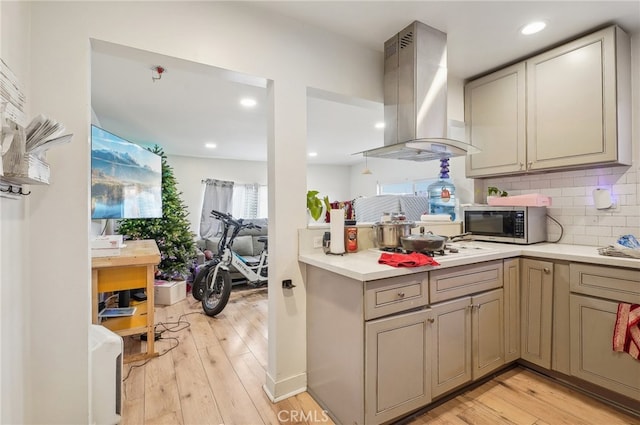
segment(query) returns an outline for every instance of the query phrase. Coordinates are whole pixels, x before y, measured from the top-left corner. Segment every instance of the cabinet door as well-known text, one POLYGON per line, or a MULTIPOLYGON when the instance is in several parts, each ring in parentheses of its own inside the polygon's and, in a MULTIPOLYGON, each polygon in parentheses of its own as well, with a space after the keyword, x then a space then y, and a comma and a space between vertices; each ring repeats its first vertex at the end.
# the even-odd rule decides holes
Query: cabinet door
POLYGON ((519 258, 504 260, 504 342, 505 362, 511 362, 520 358, 520 277, 519 258))
POLYGON ((467 125, 467 140, 480 149, 480 153, 467 156, 466 165, 466 177, 476 177, 524 171, 526 134, 525 121, 525 63, 519 63, 468 83, 465 87, 465 121, 467 125))
POLYGON ((526 360, 545 368, 551 369, 552 312, 553 292, 553 263, 529 259, 523 259, 521 265, 521 357, 526 360))
POLYGON ((617 145, 617 126, 626 124, 617 122, 616 27, 610 27, 541 54, 526 61, 527 75, 527 170, 536 170, 598 163, 615 162, 618 156, 617 145))
POLYGON ((570 285, 569 280, 570 272, 570 268, 569 264, 556 262, 554 263, 553 284, 553 319, 552 342, 552 369, 570 376, 570 347, 567 343, 570 339, 571 332, 570 323, 570 285))
POLYGON ((473 368, 471 377, 475 380, 504 365, 504 348, 503 337, 504 331, 503 308, 503 289, 496 290, 477 295, 472 298, 472 362, 473 368))
POLYGON ((430 360, 431 322, 429 324, 430 310, 421 310, 367 322, 365 328, 366 347, 365 364, 365 421, 369 424, 377 424, 386 422, 425 405, 431 401, 430 360))
POLYGON ((471 297, 466 297, 458 300, 441 303, 432 307, 432 312, 434 321, 432 332, 432 393, 434 397, 445 393, 472 380, 471 361, 471 297))
POLYGON ((605 300, 574 294, 570 294, 571 308, 571 371, 572 375, 629 397, 636 400, 640 400, 640 363, 624 352, 614 352, 612 348, 613 329, 615 325, 618 303, 614 301, 605 300))

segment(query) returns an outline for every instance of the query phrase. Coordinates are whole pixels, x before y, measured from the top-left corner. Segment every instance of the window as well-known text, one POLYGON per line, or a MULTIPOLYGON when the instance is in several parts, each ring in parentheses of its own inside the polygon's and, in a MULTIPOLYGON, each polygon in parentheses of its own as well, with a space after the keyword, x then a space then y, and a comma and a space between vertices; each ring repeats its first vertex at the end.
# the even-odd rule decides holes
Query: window
POLYGON ((268 211, 268 188, 266 185, 252 184, 236 184, 233 189, 232 206, 232 215, 237 218, 263 218, 267 217, 268 211))
POLYGON ((401 195, 413 194, 413 182, 406 182, 402 183, 379 184, 379 194, 384 195, 388 194, 401 195))
POLYGON ((428 196, 428 186, 432 183, 436 181, 436 179, 429 179, 427 180, 418 180, 400 183, 394 183, 380 184, 378 187, 378 194, 382 195, 386 194, 403 195, 428 196))

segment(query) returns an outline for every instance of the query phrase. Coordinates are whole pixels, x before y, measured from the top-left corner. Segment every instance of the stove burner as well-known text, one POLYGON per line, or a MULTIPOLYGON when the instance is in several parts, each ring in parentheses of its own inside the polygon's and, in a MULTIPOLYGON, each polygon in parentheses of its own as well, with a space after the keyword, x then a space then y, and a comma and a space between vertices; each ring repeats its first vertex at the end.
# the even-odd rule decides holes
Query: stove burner
MULTIPOLYGON (((414 252, 400 247, 393 248, 389 247, 384 247, 386 248, 380 248, 381 251, 393 253, 399 253, 410 254, 414 252)), ((430 257, 441 256, 447 255, 444 249, 440 249, 442 250, 432 251, 426 251, 420 252, 430 257)))
POLYGON ((409 253, 409 251, 407 251, 400 247, 384 247, 379 249, 381 251, 393 253, 409 253))

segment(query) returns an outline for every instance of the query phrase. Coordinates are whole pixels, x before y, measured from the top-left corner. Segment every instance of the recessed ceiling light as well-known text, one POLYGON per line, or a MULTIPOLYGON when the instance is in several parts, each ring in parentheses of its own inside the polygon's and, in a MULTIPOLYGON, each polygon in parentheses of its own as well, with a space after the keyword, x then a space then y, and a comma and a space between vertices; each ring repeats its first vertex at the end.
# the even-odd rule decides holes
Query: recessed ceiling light
POLYGON ((207 148, 213 149, 217 147, 218 146, 214 143, 206 143, 205 146, 207 148))
POLYGON ((317 157, 318 155, 318 153, 316 152, 309 152, 308 155, 310 157, 317 157))
POLYGON ((385 128, 385 123, 383 122, 379 122, 374 125, 374 127, 377 129, 381 129, 385 128))
POLYGON ((256 106, 257 103, 255 99, 249 98, 242 98, 240 102, 242 106, 247 107, 252 107, 256 106))
POLYGON ((534 34, 542 30, 546 27, 546 23, 542 21, 536 21, 530 23, 526 25, 521 29, 521 33, 524 35, 529 35, 534 34))

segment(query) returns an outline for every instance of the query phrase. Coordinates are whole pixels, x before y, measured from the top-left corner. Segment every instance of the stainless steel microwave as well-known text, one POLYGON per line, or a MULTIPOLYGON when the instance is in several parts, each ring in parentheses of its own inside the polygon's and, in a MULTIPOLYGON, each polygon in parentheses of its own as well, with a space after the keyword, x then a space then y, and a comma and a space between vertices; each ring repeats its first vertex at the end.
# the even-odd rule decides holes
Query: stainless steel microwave
POLYGON ((493 206, 483 205, 481 206, 469 206, 464 209, 463 223, 465 232, 470 232, 474 240, 524 244, 530 244, 547 241, 546 207, 506 206, 493 206))

